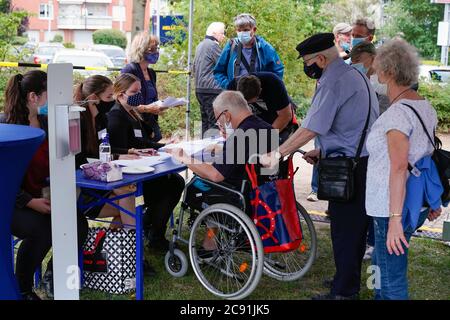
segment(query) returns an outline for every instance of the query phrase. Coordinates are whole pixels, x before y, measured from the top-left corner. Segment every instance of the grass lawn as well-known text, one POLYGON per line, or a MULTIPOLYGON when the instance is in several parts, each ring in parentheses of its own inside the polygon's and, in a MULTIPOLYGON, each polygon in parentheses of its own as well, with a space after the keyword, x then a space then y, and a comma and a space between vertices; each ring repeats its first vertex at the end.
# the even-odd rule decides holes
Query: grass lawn
MULTIPOLYGON (((445 300, 450 299, 450 248, 442 243, 434 240, 413 238, 409 258, 409 275, 410 299, 445 300)), ((247 299, 279 299, 283 300, 294 299, 308 299, 312 296, 327 291, 322 285, 323 280, 334 275, 334 266, 329 229, 329 225, 316 223, 319 247, 316 260, 310 272, 301 279, 294 282, 280 282, 263 275, 258 287, 247 299)), ((216 299, 207 290, 203 288, 190 267, 186 276, 182 278, 174 278, 165 271, 163 257, 145 254, 157 271, 157 277, 145 278, 145 289, 144 294, 146 300, 153 300, 172 299, 183 300, 216 299)), ((84 289, 81 293, 81 300, 120 300, 134 299, 134 295, 115 295, 84 289)), ((363 268, 361 299, 372 299, 372 291, 367 288, 366 284, 367 278, 371 275, 365 271, 371 263, 365 262, 363 268)))

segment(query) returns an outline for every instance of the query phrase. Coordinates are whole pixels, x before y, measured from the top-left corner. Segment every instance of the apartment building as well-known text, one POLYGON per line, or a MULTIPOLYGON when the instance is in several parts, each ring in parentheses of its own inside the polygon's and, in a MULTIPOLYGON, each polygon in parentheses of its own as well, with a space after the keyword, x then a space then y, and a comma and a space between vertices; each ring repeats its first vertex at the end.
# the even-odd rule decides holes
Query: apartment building
MULTIPOLYGON (((131 36, 133 0, 11 0, 12 8, 18 9, 22 9, 33 14, 29 21, 29 27, 27 34, 31 41, 49 41, 57 34, 63 35, 64 42, 71 42, 79 46, 92 44, 92 33, 97 30, 102 29, 115 29, 122 30, 130 40, 131 36)), ((150 28, 150 0, 147 0, 145 29, 150 28)))

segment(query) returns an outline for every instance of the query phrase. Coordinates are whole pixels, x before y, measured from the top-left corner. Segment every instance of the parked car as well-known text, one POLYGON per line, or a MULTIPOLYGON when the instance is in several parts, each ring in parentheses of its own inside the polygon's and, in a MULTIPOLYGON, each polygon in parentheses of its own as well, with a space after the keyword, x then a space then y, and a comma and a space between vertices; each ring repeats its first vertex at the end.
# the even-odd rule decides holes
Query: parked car
POLYGON ((34 52, 31 56, 31 62, 38 64, 47 64, 52 62, 53 58, 58 51, 65 49, 65 47, 60 43, 39 43, 37 47, 35 48, 34 52))
MULTIPOLYGON (((70 63, 74 66, 91 67, 108 67, 112 68, 114 66, 110 58, 105 55, 106 54, 100 52, 90 51, 71 49, 66 49, 58 52, 54 55, 53 63, 70 63)), ((75 70, 84 76, 89 76, 97 74, 107 76, 112 72, 108 71, 88 70, 75 70)))
POLYGON ((450 83, 450 67, 448 66, 437 66, 425 65, 421 65, 419 71, 420 69, 419 77, 423 80, 430 82, 432 81, 436 81, 444 85, 446 85, 450 83))
POLYGON ((114 67, 121 68, 125 66, 127 62, 127 60, 125 50, 120 47, 112 45, 108 45, 98 44, 90 47, 89 50, 97 52, 101 52, 103 53, 110 58, 114 65, 114 67))

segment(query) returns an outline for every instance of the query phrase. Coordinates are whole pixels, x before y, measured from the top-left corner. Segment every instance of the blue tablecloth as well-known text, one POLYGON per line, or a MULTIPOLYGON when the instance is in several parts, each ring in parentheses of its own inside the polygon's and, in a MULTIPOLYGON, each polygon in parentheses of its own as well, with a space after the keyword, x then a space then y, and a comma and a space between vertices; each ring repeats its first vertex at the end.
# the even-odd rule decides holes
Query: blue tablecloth
POLYGON ((19 292, 14 273, 12 261, 13 257, 11 250, 11 233, 10 226, 15 203, 16 196, 26 170, 32 157, 37 149, 44 139, 46 133, 42 130, 28 126, 24 126, 5 124, 0 124, 0 300, 7 300, 20 298, 19 292))

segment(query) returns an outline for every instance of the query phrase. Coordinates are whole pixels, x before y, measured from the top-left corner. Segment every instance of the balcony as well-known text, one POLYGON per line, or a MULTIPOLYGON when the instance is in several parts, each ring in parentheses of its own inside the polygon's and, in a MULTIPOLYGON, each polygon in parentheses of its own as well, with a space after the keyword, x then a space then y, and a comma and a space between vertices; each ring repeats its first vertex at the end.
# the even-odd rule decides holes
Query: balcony
POLYGON ((112 16, 58 16, 58 29, 68 29, 87 30, 110 29, 112 28, 112 16))
POLYGON ((63 4, 75 4, 92 3, 96 3, 111 4, 112 2, 112 0, 58 0, 58 3, 63 4))

